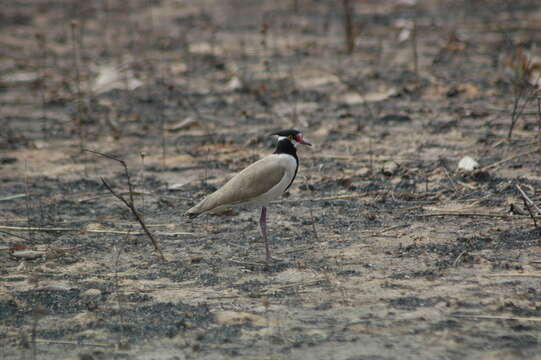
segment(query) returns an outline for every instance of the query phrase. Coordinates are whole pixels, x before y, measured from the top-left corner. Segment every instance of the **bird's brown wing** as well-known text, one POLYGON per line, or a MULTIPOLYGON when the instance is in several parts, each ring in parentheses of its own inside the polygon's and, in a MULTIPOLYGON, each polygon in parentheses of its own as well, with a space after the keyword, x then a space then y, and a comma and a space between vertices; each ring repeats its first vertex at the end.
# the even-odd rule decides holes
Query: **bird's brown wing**
POLYGON ((252 164, 230 179, 225 185, 215 192, 211 194, 198 204, 185 213, 195 215, 220 207, 245 203, 256 201, 258 197, 264 194, 270 190, 281 181, 285 174, 287 164, 278 157, 270 155, 252 164))

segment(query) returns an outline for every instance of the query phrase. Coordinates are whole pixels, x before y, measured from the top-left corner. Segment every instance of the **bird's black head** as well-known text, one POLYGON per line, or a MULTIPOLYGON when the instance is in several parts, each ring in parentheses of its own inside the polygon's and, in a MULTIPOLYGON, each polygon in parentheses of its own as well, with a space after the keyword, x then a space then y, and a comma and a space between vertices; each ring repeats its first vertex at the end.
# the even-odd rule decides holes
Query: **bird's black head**
POLYGON ((295 136, 301 133, 300 132, 300 131, 293 129, 282 129, 284 130, 280 130, 273 133, 270 135, 275 135, 283 137, 295 136))
POLYGON ((283 139, 284 138, 286 138, 293 143, 293 144, 298 143, 310 146, 312 145, 309 142, 305 141, 300 131, 293 129, 285 129, 283 130, 277 131, 271 134, 272 135, 276 135, 279 137, 279 141, 283 139))

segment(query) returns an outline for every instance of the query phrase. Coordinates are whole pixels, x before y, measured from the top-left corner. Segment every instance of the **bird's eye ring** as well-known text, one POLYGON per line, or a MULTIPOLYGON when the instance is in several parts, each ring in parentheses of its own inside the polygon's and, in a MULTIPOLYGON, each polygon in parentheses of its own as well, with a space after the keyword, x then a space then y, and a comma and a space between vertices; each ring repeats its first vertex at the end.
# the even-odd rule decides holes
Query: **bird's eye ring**
POLYGON ((289 135, 288 138, 289 140, 293 140, 295 138, 291 135, 289 135))

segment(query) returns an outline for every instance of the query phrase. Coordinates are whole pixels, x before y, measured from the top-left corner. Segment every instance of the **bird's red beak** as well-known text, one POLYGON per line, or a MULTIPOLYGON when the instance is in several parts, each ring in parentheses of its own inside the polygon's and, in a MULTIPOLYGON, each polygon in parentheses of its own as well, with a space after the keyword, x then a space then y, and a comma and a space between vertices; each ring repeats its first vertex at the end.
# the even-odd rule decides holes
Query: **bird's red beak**
POLYGON ((312 144, 304 140, 304 139, 301 134, 299 134, 295 136, 295 141, 299 142, 298 143, 310 146, 312 146, 312 144))

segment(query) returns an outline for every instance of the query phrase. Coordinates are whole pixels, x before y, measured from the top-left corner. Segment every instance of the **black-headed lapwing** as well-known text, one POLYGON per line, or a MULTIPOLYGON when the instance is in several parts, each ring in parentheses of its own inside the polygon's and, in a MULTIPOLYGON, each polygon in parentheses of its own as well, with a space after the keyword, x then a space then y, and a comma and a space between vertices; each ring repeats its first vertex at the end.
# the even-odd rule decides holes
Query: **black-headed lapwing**
POLYGON ((208 211, 218 212, 235 206, 246 205, 257 205, 262 206, 260 220, 261 233, 265 243, 266 253, 266 261, 270 264, 272 260, 269 243, 267 236, 266 215, 266 208, 269 202, 278 198, 290 187, 297 174, 299 163, 295 145, 298 143, 311 146, 309 142, 305 141, 300 131, 292 129, 288 129, 276 132, 270 135, 277 135, 278 139, 276 149, 273 154, 267 156, 250 165, 236 175, 219 189, 205 198, 195 206, 186 211, 185 215, 193 217, 208 211))

